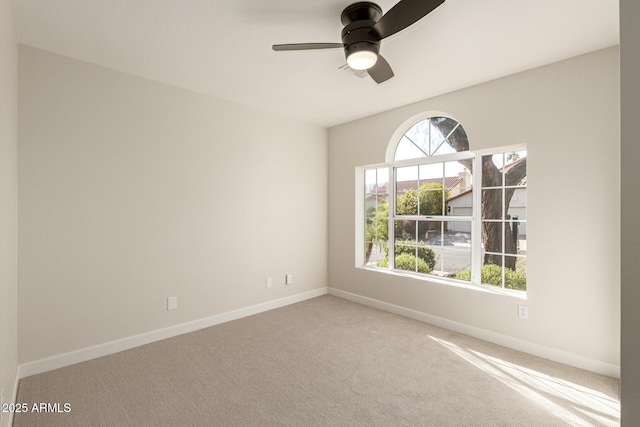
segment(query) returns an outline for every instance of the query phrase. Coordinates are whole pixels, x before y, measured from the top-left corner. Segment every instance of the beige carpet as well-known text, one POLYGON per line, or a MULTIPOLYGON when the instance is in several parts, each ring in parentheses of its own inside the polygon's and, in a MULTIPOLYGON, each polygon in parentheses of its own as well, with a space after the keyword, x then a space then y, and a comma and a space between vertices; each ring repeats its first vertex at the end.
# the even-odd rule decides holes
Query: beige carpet
POLYGON ((412 320, 330 296, 324 296, 297 304, 21 380, 17 400, 32 407, 33 403, 59 403, 62 411, 66 402, 72 411, 66 413, 37 413, 15 414, 14 426, 326 426, 515 426, 618 425, 620 411, 617 380, 544 360, 412 320))

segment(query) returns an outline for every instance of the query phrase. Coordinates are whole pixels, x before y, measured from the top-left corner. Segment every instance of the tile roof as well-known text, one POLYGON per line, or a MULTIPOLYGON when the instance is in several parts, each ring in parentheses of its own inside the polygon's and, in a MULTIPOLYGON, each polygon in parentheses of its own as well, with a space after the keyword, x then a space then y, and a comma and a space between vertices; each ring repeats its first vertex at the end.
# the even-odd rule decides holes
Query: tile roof
MULTIPOLYGON (((443 183, 443 178, 433 178, 431 179, 414 180, 402 181, 398 181, 396 186, 397 192, 404 192, 409 190, 418 188, 424 184, 431 183, 443 183)), ((463 179, 458 176, 452 177, 444 177, 444 187, 448 189, 454 188, 460 185, 463 179)), ((374 186, 366 193, 388 193, 388 184, 384 184, 379 187, 374 186)))

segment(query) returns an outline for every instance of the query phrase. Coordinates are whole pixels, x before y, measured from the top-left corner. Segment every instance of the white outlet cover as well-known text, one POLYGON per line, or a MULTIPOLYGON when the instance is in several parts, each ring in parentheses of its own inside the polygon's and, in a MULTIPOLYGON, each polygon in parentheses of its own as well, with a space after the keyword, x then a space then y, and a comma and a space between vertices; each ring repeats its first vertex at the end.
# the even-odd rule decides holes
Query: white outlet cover
POLYGON ((528 306, 524 305, 518 305, 518 317, 522 319, 528 319, 528 306))
POLYGON ((291 274, 286 274, 285 280, 285 284, 289 285, 293 283, 293 275, 291 274))
POLYGON ((267 277, 265 283, 265 285, 267 289, 272 288, 272 279, 271 277, 267 277))
POLYGON ((172 296, 174 297, 168 297, 167 300, 167 310, 173 310, 177 309, 177 296, 172 296))

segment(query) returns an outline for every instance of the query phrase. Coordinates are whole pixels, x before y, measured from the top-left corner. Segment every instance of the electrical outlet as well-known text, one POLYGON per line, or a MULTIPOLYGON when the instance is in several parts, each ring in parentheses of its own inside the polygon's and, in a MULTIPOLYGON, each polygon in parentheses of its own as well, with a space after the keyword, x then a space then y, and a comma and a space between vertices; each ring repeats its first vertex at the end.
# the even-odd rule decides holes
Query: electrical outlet
POLYGON ((286 285, 290 285, 293 284, 293 275, 291 274, 286 274, 285 279, 285 283, 286 285))
POLYGON ((167 309, 168 311, 177 309, 177 296, 167 297, 167 309))
POLYGON ((528 306, 524 305, 518 305, 518 318, 523 319, 528 319, 528 306))
POLYGON ((272 279, 271 277, 267 277, 265 283, 266 288, 268 289, 272 288, 272 279))

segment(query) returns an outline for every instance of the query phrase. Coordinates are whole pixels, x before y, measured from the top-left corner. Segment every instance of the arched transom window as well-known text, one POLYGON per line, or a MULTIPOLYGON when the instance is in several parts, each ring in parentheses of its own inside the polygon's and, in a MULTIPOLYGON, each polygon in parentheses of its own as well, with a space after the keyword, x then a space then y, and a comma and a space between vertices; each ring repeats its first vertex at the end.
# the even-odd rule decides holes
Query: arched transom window
POLYGON ((463 128, 458 122, 450 118, 440 117, 433 117, 419 121, 406 131, 400 140, 397 146, 394 158, 396 161, 409 159, 413 159, 453 153, 468 150, 468 141, 463 128))

